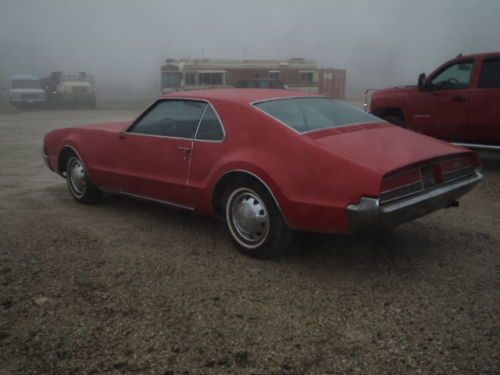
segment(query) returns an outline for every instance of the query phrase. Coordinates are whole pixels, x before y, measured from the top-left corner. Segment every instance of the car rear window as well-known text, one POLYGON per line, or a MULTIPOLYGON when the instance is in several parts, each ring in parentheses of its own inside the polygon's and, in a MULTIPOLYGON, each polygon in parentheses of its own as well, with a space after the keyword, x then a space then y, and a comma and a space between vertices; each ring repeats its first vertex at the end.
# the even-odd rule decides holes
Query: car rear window
POLYGON ((305 98, 290 98, 266 101, 254 104, 255 106, 269 115, 301 133, 311 131, 327 128, 331 128, 355 124, 374 122, 380 122, 381 120, 374 116, 357 109, 340 101, 319 97, 309 97, 305 98))

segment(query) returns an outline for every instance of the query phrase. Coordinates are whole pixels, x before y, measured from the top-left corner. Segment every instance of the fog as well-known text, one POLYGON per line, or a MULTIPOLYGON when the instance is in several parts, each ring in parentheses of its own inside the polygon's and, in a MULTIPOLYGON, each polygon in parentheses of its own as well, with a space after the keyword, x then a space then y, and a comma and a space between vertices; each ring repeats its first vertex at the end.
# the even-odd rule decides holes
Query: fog
POLYGON ((302 57, 315 60, 325 67, 347 69, 347 96, 359 96, 365 89, 400 84, 415 84, 420 72, 429 72, 442 62, 461 53, 500 50, 500 0, 444 0, 440 1, 388 0, 367 1, 345 0, 330 1, 318 0, 239 0, 183 1, 149 0, 138 1, 110 0, 39 1, 0 0, 0 82, 15 73, 29 73, 41 77, 57 70, 86 71, 95 74, 98 94, 119 96, 154 95, 159 94, 160 68, 166 58, 194 57, 217 58, 278 58, 302 57))

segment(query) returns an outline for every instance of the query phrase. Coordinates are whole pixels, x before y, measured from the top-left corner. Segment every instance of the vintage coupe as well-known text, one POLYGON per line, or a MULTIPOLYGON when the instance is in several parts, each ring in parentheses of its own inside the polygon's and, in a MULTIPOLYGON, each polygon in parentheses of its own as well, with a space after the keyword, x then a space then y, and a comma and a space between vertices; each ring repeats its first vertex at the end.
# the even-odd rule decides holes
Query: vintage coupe
POLYGON ((347 234, 388 229, 439 209, 457 205, 457 199, 470 190, 482 178, 476 154, 470 150, 400 128, 341 102, 317 95, 284 90, 256 89, 222 89, 177 93, 165 96, 157 100, 134 121, 92 125, 54 130, 45 136, 43 149, 45 161, 50 169, 66 178, 70 193, 79 203, 96 203, 102 191, 148 200, 223 218, 234 243, 245 254, 258 257, 268 257, 287 247, 295 230, 328 233, 347 234))

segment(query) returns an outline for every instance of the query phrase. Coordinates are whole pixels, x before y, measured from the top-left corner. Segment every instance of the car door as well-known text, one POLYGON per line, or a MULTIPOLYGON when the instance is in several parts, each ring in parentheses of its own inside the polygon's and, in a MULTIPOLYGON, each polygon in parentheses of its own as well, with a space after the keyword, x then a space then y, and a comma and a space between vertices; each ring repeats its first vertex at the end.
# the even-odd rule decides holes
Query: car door
POLYGON ((474 64, 473 60, 467 60, 453 63, 444 68, 429 79, 427 90, 418 92, 413 103, 415 110, 413 117, 415 130, 434 137, 449 140, 461 140, 465 138, 467 133, 467 116, 470 103, 470 92, 469 88, 474 64))
POLYGON ((485 59, 482 64, 481 70, 477 87, 471 90, 471 104, 470 106, 466 140, 472 143, 491 144, 500 144, 500 57, 485 59))
POLYGON ((119 176, 121 188, 121 193, 158 200, 163 202, 192 209, 194 200, 190 190, 187 186, 193 141, 194 136, 203 113, 207 105, 205 102, 193 100, 165 99, 157 102, 147 111, 125 132, 121 134, 119 141, 119 157, 114 159, 116 164, 114 169, 119 176))

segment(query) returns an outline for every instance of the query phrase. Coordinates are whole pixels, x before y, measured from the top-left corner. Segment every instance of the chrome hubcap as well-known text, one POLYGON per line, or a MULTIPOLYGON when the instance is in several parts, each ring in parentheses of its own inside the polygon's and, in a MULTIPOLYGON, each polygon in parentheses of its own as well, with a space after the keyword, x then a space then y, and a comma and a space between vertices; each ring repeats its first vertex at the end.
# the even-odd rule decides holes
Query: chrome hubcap
POLYGON ((230 199, 230 205, 229 209, 231 229, 236 236, 239 242, 248 247, 257 247, 266 239, 269 231, 269 219, 267 210, 263 201, 257 194, 250 190, 246 189, 237 189, 232 195, 230 199))
POLYGON ((79 160, 73 160, 70 166, 69 171, 69 177, 71 186, 74 193, 78 196, 82 196, 85 192, 86 184, 85 172, 81 163, 79 160))

